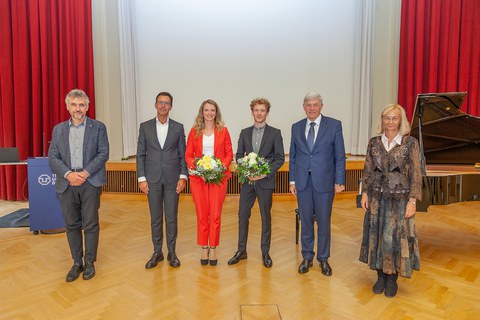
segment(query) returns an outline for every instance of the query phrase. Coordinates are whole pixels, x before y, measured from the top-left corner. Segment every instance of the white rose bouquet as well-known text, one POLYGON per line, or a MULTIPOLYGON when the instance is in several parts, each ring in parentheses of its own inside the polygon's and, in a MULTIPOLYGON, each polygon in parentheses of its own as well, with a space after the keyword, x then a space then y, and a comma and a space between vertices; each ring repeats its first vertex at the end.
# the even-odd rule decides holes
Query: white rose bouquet
POLYGON ((248 179, 250 178, 262 175, 266 175, 270 173, 270 165, 266 159, 257 155, 255 152, 250 152, 249 154, 244 156, 243 158, 239 158, 237 162, 237 170, 240 183, 248 182, 250 185, 254 185, 256 181, 248 179))
POLYGON ((226 176, 224 172, 226 168, 221 161, 217 157, 208 155, 204 155, 202 158, 198 158, 194 160, 195 168, 193 169, 188 169, 190 175, 197 176, 203 179, 207 183, 220 185, 222 181, 226 176))

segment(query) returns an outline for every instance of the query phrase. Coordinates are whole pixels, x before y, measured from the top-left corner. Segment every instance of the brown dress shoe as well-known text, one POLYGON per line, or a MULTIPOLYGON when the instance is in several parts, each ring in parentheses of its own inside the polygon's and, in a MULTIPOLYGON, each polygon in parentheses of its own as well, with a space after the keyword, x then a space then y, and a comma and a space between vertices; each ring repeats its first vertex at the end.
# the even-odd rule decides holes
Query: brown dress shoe
POLYGON ((152 256, 145 266, 146 269, 150 269, 155 267, 157 266, 159 262, 163 261, 164 259, 163 253, 161 251, 159 252, 154 252, 152 256))

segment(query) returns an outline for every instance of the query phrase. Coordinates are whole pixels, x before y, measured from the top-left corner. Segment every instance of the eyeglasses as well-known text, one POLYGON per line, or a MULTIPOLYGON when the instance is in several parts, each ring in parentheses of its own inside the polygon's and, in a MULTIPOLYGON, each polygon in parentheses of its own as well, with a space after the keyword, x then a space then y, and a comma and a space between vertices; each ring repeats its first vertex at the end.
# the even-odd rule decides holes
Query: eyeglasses
POLYGON ((157 101, 156 103, 163 106, 167 106, 171 105, 171 102, 163 101, 157 101))
POLYGON ((401 119, 398 117, 391 117, 383 116, 383 120, 387 122, 391 122, 389 121, 396 122, 397 122, 401 119))

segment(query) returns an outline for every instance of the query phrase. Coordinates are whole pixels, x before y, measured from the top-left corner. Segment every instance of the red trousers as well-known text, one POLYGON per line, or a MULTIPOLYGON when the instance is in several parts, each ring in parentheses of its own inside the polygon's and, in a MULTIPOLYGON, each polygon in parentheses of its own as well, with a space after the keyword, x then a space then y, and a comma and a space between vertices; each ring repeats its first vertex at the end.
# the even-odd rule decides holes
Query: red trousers
POLYGON ((226 178, 220 185, 214 184, 208 184, 199 178, 195 177, 190 179, 190 187, 194 203, 195 203, 197 218, 197 244, 203 246, 210 246, 214 247, 219 245, 221 218, 221 213, 226 194, 227 182, 226 178))

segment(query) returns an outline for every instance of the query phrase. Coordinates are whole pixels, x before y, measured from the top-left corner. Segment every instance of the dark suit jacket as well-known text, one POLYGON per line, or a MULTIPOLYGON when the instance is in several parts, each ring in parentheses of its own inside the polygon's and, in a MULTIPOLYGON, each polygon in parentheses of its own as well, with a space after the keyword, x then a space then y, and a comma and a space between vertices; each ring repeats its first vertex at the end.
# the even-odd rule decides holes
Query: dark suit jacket
POLYGON ((297 191, 302 191, 306 188, 309 171, 311 171, 311 175, 313 187, 317 192, 333 192, 335 184, 345 185, 345 167, 346 161, 344 144, 341 121, 328 117, 322 116, 317 136, 312 152, 308 149, 305 134, 307 119, 303 119, 292 125, 291 140, 289 159, 289 180, 295 182, 297 191))
POLYGON ((156 117, 140 124, 137 149, 137 177, 145 176, 148 183, 159 183, 163 177, 166 183, 176 185, 181 174, 188 176, 185 160, 185 135, 184 128, 182 124, 171 119, 169 121, 167 136, 163 148, 161 147, 157 137, 156 124, 156 117))
MULTIPOLYGON (((90 175, 87 181, 94 186, 99 187, 106 184, 106 173, 105 164, 109 157, 109 145, 107 133, 105 125, 102 122, 88 118, 85 119, 85 131, 83 149, 83 169, 89 173, 90 175)), ((48 154, 49 162, 52 172, 56 174, 55 190, 59 193, 63 193, 69 185, 68 180, 64 178, 65 173, 71 170, 71 158, 69 142, 69 120, 56 125, 53 130, 51 143, 48 154)))
MULTIPOLYGON (((275 174, 283 164, 285 160, 283 141, 280 130, 270 126, 266 125, 260 146, 258 154, 266 159, 271 164, 270 173, 263 179, 257 181, 255 185, 267 189, 273 189, 275 186, 275 174)), ((243 157, 253 151, 252 140, 253 130, 254 126, 251 126, 242 130, 239 137, 236 156, 236 160, 243 157)))
MULTIPOLYGON (((215 128, 214 135, 214 156, 218 158, 224 164, 227 169, 224 173, 226 174, 226 179, 229 179, 231 177, 231 173, 229 169, 230 164, 233 159, 233 154, 231 138, 228 130, 225 126, 223 129, 219 131, 215 128)), ((194 168, 194 162, 196 158, 201 158, 203 155, 203 135, 201 134, 197 137, 195 137, 195 130, 196 129, 192 128, 189 133, 186 152, 185 156, 188 168, 194 168)), ((201 179, 200 177, 190 176, 189 179, 201 179)))

